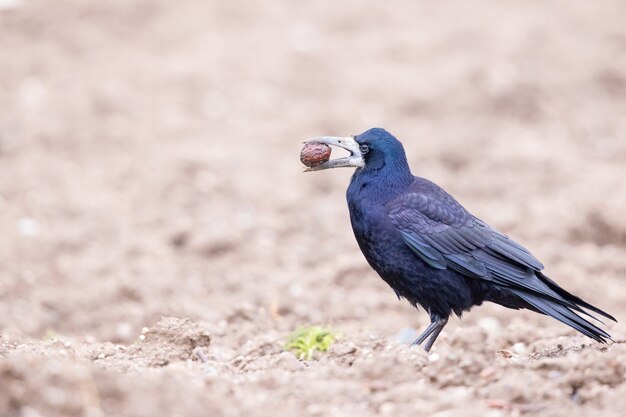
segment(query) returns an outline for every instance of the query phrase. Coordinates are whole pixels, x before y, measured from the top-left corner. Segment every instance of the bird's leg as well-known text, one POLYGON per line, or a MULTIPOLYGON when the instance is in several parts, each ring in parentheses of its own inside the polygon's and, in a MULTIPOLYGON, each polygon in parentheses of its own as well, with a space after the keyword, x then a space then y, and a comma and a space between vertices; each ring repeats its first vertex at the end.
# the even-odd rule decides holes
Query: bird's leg
POLYGON ((448 319, 447 317, 443 318, 438 315, 432 315, 431 318, 431 322, 429 326, 419 336, 411 345, 421 345, 427 338, 428 340, 423 348, 428 352, 429 352, 437 338, 447 323, 448 319))
POLYGON ((437 318, 433 317, 431 317, 431 322, 427 328, 411 343, 411 346, 417 345, 421 345, 436 329, 438 324, 437 323, 437 318))
POLYGON ((436 340, 439 335, 447 323, 449 318, 445 317, 447 318, 441 318, 434 322, 436 323, 436 327, 432 333, 432 334, 424 346, 424 349, 428 352, 429 352, 436 340))

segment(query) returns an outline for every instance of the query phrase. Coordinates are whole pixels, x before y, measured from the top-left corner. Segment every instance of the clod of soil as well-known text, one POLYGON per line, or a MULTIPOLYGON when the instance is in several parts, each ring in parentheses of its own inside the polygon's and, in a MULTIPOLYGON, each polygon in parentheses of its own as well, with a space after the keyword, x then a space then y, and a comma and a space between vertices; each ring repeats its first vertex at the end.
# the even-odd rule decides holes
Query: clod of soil
POLYGON ((328 145, 319 143, 306 143, 303 147, 301 151, 300 158, 301 162, 306 166, 310 168, 317 166, 329 160, 331 155, 331 149, 328 145))
POLYGON ((181 319, 173 317, 163 317, 157 324, 143 331, 139 341, 132 345, 128 350, 131 355, 136 354, 141 352, 143 357, 146 357, 151 366, 165 366, 171 362, 176 361, 198 358, 202 359, 206 355, 206 351, 210 344, 211 338, 209 332, 201 326, 193 322, 189 319, 181 319))

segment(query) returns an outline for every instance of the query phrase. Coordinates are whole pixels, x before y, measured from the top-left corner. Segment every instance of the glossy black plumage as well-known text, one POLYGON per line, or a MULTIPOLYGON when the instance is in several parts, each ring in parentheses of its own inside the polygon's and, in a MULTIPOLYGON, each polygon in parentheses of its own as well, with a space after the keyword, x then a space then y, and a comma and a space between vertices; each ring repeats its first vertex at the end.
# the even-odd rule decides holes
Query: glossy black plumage
POLYGON ((543 265, 526 249, 472 215, 452 197, 434 183, 411 174, 401 142, 384 130, 376 128, 368 131, 354 138, 360 147, 364 165, 356 169, 346 193, 351 221, 356 239, 369 264, 393 289, 399 297, 405 298, 415 306, 421 306, 429 313, 432 323, 415 343, 421 343, 428 339, 425 348, 429 350, 451 314, 460 315, 474 306, 489 301, 514 309, 526 308, 553 317, 600 343, 610 340, 610 335, 577 313, 593 317, 591 311, 615 321, 612 316, 564 290, 542 273, 543 265))

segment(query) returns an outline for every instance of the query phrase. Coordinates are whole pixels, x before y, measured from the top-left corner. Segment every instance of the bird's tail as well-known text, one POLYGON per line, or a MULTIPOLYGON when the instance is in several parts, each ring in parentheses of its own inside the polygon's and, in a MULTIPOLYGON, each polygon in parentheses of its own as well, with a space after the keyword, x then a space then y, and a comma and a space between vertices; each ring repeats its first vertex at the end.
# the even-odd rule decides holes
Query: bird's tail
POLYGON ((539 278, 543 282, 554 291, 559 294, 562 298, 576 305, 601 315, 613 321, 618 322, 613 316, 598 308, 590 304, 578 297, 568 292, 562 288, 555 282, 541 272, 536 272, 536 274, 539 278))
POLYGON ((573 309, 596 319, 593 315, 582 310, 581 306, 587 309, 595 312, 615 321, 616 321, 612 316, 574 296, 564 290, 552 281, 548 279, 554 286, 550 285, 551 288, 568 301, 567 305, 550 298, 547 298, 537 293, 520 290, 515 291, 515 294, 531 306, 534 310, 552 317, 558 320, 585 335, 599 342, 604 343, 612 339, 608 333, 574 312, 573 309))

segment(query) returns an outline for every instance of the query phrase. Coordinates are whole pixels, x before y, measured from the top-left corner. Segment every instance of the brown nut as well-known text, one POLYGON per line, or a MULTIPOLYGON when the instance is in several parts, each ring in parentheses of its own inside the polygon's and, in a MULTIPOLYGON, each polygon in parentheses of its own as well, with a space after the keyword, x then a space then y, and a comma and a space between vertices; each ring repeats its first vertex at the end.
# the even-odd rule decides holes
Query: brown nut
POLYGON ((331 149, 328 145, 319 143, 306 143, 301 151, 300 157, 300 161, 306 166, 310 168, 317 166, 329 160, 331 153, 331 149))

